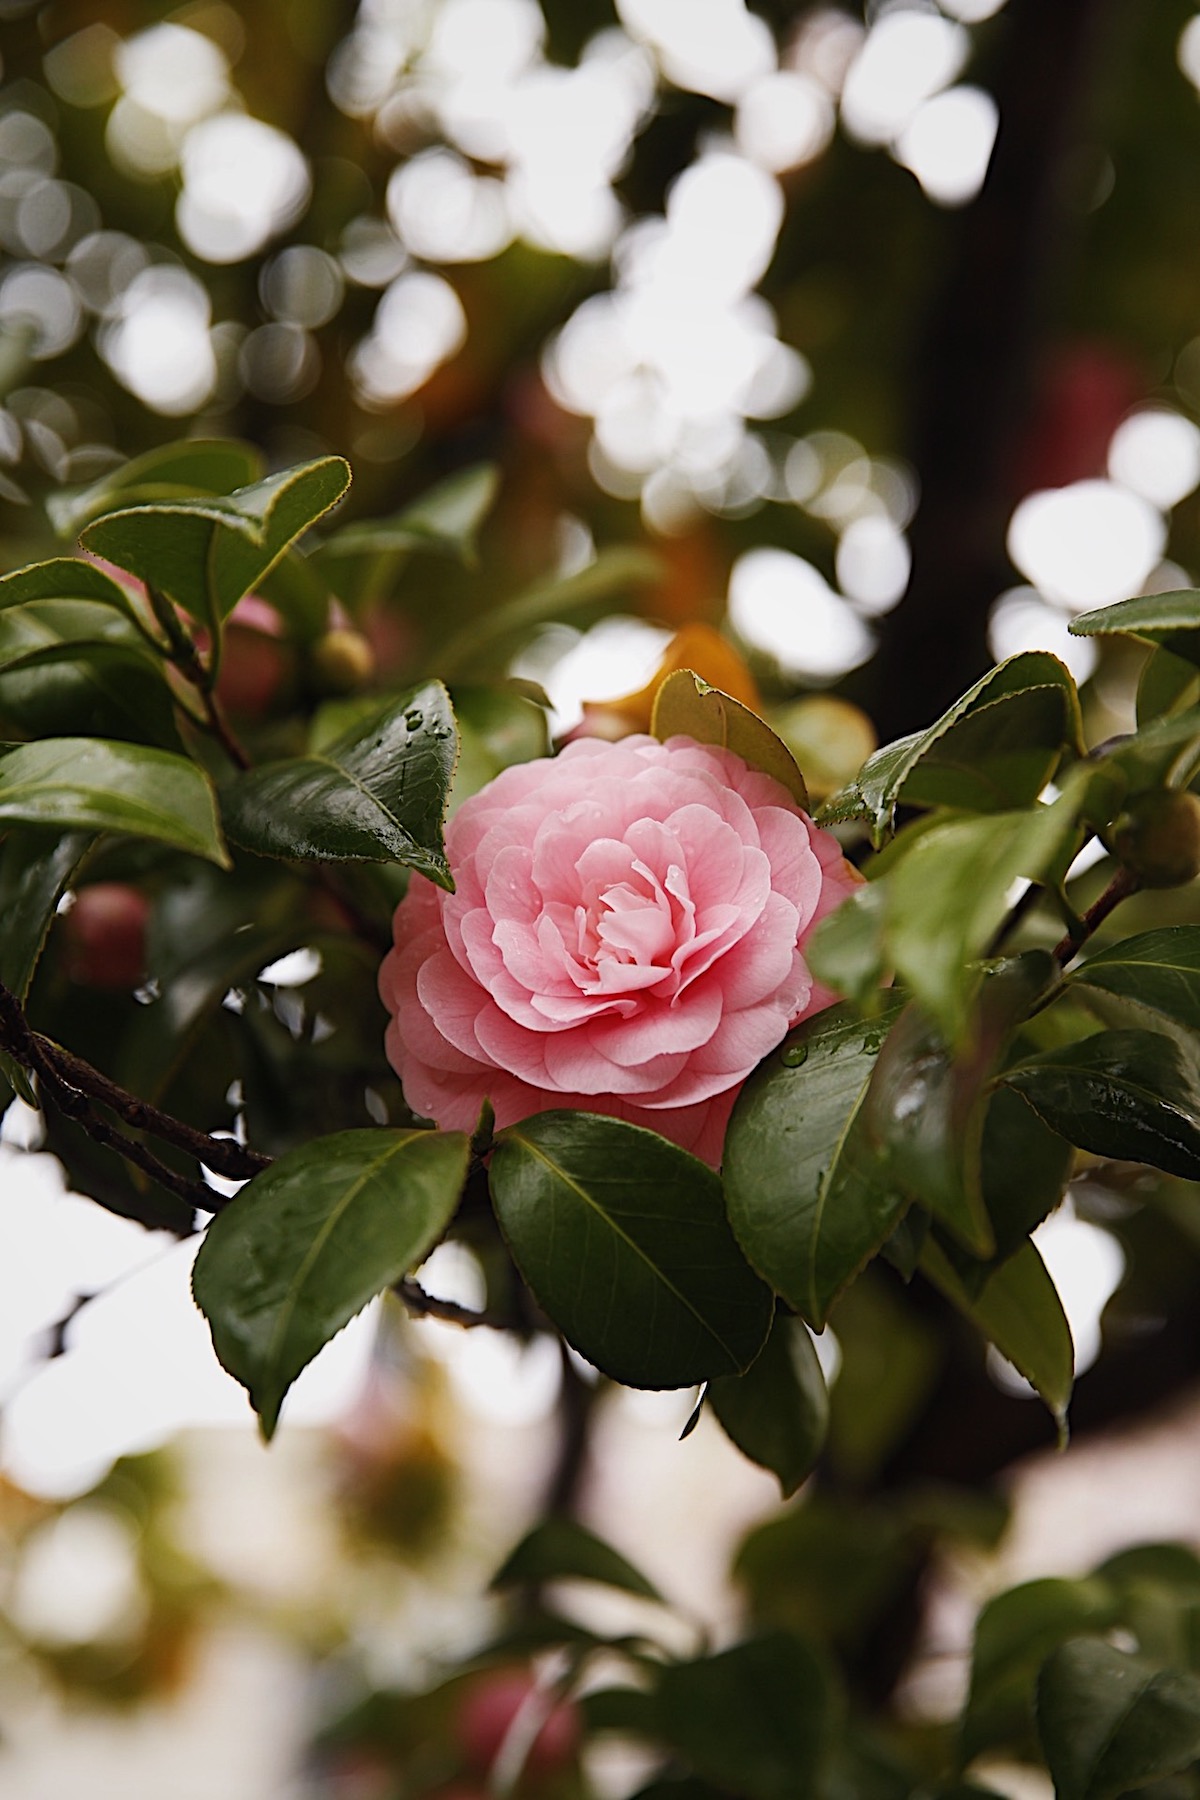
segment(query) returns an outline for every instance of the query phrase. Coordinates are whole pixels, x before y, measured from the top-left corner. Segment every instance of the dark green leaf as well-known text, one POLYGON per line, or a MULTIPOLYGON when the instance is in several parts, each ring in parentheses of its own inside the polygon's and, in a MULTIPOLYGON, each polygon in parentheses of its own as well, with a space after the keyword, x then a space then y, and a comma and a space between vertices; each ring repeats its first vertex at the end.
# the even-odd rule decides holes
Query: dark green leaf
POLYGON ((319 559, 423 550, 456 558, 473 565, 476 561, 478 531, 492 507, 499 485, 499 472, 493 464, 480 464, 455 473, 395 515, 348 525, 332 534, 319 551, 319 559))
POLYGON ((985 1750, 1003 1746, 1020 1750, 1034 1747, 1033 1705, 1036 1678, 1042 1662, 1065 1640, 1087 1630, 1102 1631, 1119 1620, 1116 1592, 1104 1581, 1093 1577, 1085 1579, 1048 1578, 1029 1582, 996 1596, 983 1607, 976 1624, 972 1654, 970 1692, 961 1727, 960 1752, 964 1766, 985 1750))
POLYGON ((60 899, 93 841, 89 833, 29 827, 9 831, 0 848, 0 918, 4 925, 0 937, 0 980, 24 1002, 60 899))
POLYGON ((1068 976, 1068 984, 1088 996, 1088 989, 1109 994, 1175 1022, 1190 1032, 1200 1031, 1200 926, 1183 925, 1162 927, 1124 939, 1091 955, 1068 976))
POLYGON ((1178 1040, 1150 1030, 1107 1030, 1029 1059, 1006 1071, 1003 1079, 1022 1094, 1049 1126, 1073 1144, 1107 1158, 1147 1163, 1190 1180, 1200 1179, 1200 1067, 1178 1040))
POLYGON ((222 794, 225 827, 233 841, 262 855, 296 859, 397 861, 417 869, 444 888, 453 886, 443 853, 442 825, 457 752, 457 736, 448 694, 439 681, 416 688, 365 725, 358 723, 317 753, 260 766, 229 785, 222 794))
POLYGON ((1058 1293, 1035 1246, 1029 1240, 990 1274, 980 1294, 971 1294, 942 1248, 931 1237, 922 1254, 920 1268, 1038 1392, 1057 1421, 1063 1436, 1074 1371, 1074 1347, 1058 1293))
POLYGON ((1042 1670, 1037 1687, 1037 1723, 1058 1800, 1114 1800, 1157 1779, 1188 1769, 1200 1756, 1200 1680, 1127 1655, 1098 1638, 1077 1638, 1056 1649, 1042 1670))
POLYGON ((829 1401, 820 1365, 808 1331, 803 1322, 779 1312, 763 1352, 744 1375, 722 1377, 709 1383, 707 1400, 729 1438, 748 1458, 777 1476, 784 1498, 792 1496, 811 1472, 822 1449, 828 1425, 829 1401))
POLYGON ((326 457, 266 478, 225 498, 159 501, 108 514, 87 526, 82 537, 88 549, 125 568, 174 600, 196 619, 214 626, 267 574, 294 541, 343 497, 350 480, 349 468, 342 458, 326 457))
POLYGON ((730 1221, 750 1261, 773 1287, 814 1326, 822 1327, 833 1300, 892 1231, 908 1203, 908 1195, 896 1184, 862 1118, 864 1097, 883 1039, 899 1012, 901 1002, 895 999, 880 1018, 866 1023, 848 1006, 835 1007, 800 1026, 748 1079, 737 1099, 726 1137, 724 1175, 730 1221))
POLYGON ((456 1211, 467 1167, 468 1145, 464 1134, 427 1131, 359 1130, 316 1139, 286 1154, 250 1182, 211 1224, 194 1264, 193 1291, 211 1326, 216 1353, 223 1366, 247 1388, 265 1437, 272 1436, 287 1389, 313 1357, 370 1299, 400 1279, 428 1254, 456 1211))
POLYGON ((86 487, 48 496, 45 507, 60 538, 75 537, 90 520, 133 501, 180 499, 199 494, 223 495, 254 481, 261 473, 262 455, 251 445, 230 440, 189 439, 154 448, 120 466, 86 487))
POLYGON ((919 1008, 909 1007, 891 1030, 880 1054, 866 1100, 865 1123, 873 1138, 885 1147, 893 1179, 915 1200, 938 1216, 970 1251, 987 1257, 996 1246, 982 1191, 981 1156, 989 1083, 998 1059, 1055 970, 1049 953, 1034 951, 992 966, 984 975, 964 1050, 954 1056, 937 1028, 919 1008))
POLYGON ((0 612, 0 713, 28 732, 40 735, 90 735, 180 748, 172 697, 162 666, 128 616, 107 603, 88 599, 44 599, 15 604, 0 612))
POLYGON ((0 757, 0 820, 96 831, 114 831, 157 840, 228 867, 217 818, 215 797, 208 779, 195 764, 181 756, 145 746, 84 738, 55 738, 18 746, 0 757))
POLYGON ((985 1116, 981 1157, 981 1181, 984 1204, 994 1233, 996 1258, 1001 1261, 1015 1251, 1034 1228, 1060 1203, 1075 1158, 1071 1146, 1047 1125, 1014 1091, 1002 1086, 993 1091, 985 1116))
POLYGON ((654 1585, 621 1554, 573 1519, 557 1515, 543 1520, 521 1540, 494 1576, 491 1585, 494 1589, 563 1580, 582 1580, 616 1588, 652 1601, 662 1599, 654 1585))
POLYGON ((858 888, 822 922, 806 946, 805 954, 812 970, 831 988, 850 999, 864 1015, 878 1011, 885 990, 881 987, 888 973, 886 962, 887 889, 880 884, 869 880, 858 888))
POLYGON ((1064 746, 1082 750, 1079 704, 1074 682, 1064 664, 1048 652, 1032 651, 1005 660, 978 682, 927 731, 916 733, 876 751, 853 781, 827 801, 817 816, 822 824, 864 818, 870 822, 876 844, 888 833, 897 803, 961 805, 992 811, 1032 801, 1048 778, 1064 746), (981 710, 987 714, 979 723, 966 726, 966 721, 981 710))
POLYGON ((809 804, 804 779, 790 750, 771 728, 749 707, 714 687, 690 669, 679 669, 668 675, 659 688, 654 702, 650 733, 662 741, 679 733, 702 743, 730 749, 752 767, 766 773, 784 786, 802 809, 809 804))
POLYGON ((627 598, 631 590, 660 580, 664 571, 660 559, 642 548, 618 547, 603 550, 591 564, 574 574, 543 580, 516 596, 477 614, 438 651, 437 665, 446 679, 463 679, 478 671, 485 676, 506 660, 502 652, 521 641, 546 622, 600 614, 627 598))
POLYGON ((807 1644, 790 1634, 779 1632, 743 1642, 715 1656, 665 1667, 659 1686, 659 1713, 665 1734, 701 1777, 729 1787, 743 1800, 797 1800, 797 1795, 814 1794, 834 1722, 830 1679, 822 1659, 807 1644))
POLYGON ((761 1348, 771 1323, 771 1297, 743 1260, 725 1217, 719 1179, 707 1165, 639 1126, 604 1117, 564 1111, 544 1113, 499 1133, 491 1164, 491 1186, 497 1217, 519 1268, 539 1303, 568 1341, 605 1373, 633 1387, 682 1387, 747 1367, 761 1348))

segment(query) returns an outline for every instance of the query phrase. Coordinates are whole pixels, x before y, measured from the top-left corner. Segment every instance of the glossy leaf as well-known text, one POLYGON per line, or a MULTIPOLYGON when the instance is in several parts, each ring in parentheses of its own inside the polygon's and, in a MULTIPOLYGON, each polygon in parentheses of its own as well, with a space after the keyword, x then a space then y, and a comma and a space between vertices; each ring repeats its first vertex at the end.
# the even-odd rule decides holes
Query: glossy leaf
POLYGON ((982 1142, 980 1177, 984 1204, 994 1235, 996 1260, 1002 1260, 1012 1253, 1061 1200, 1074 1163, 1074 1149, 1054 1131, 1012 1090, 1002 1085, 993 1090, 986 1110, 982 1142))
POLYGON ((246 1387, 266 1438, 272 1436, 286 1391, 309 1361, 371 1299, 413 1269, 438 1241, 456 1210, 467 1168, 468 1146, 465 1134, 415 1130, 358 1130, 316 1139, 284 1155, 249 1183, 211 1224, 194 1264, 193 1292, 211 1327, 215 1351, 224 1368, 246 1387))
POLYGON ((1088 999, 1091 993, 1106 994, 1170 1020, 1191 1032, 1200 1031, 1200 926, 1180 925, 1163 927, 1129 937, 1096 952, 1071 972, 1067 984, 1088 999))
POLYGON ((0 757, 0 820, 85 830, 122 832, 159 841, 228 867, 217 818, 215 796, 207 778, 195 764, 181 756, 145 746, 85 738, 52 738, 16 747, 0 757))
POLYGON ((82 533, 86 547, 139 577, 174 600, 196 619, 213 626, 262 579, 297 538, 339 501, 349 485, 349 467, 340 457, 326 457, 267 478, 224 497, 158 501, 112 513, 92 522, 82 533))
POLYGON ((747 1266, 726 1223, 719 1178, 706 1165, 640 1126, 600 1116, 564 1111, 541 1114, 498 1134, 489 1173, 495 1210, 513 1257, 539 1304, 573 1346, 605 1373, 633 1387, 680 1388, 747 1367, 763 1346, 771 1320, 771 1295, 747 1266))
POLYGON ((180 748, 172 697, 162 666, 126 613, 103 601, 88 599, 40 599, 12 605, 0 612, 0 713, 30 733, 40 735, 80 734, 180 748))
POLYGON ((457 752, 457 738, 449 697, 439 681, 416 688, 366 724, 357 723, 318 752, 259 766, 225 788, 222 797, 225 826, 233 841, 259 854, 291 859, 395 861, 414 867, 445 888, 453 887, 443 850, 442 825, 457 752))
POLYGON ((795 1493, 814 1467, 825 1440, 829 1416, 829 1398, 812 1339, 803 1322, 779 1312, 764 1350, 744 1375, 721 1377, 708 1384, 707 1402, 731 1441, 751 1460, 777 1476, 784 1499, 795 1493))
POLYGON ((870 1015, 878 1011, 886 991, 884 984, 888 977, 886 935, 888 892, 883 884, 869 880, 855 889, 820 925, 806 945, 805 954, 811 968, 828 987, 852 1000, 862 1014, 870 1015))
POLYGON ((4 924, 0 937, 0 979, 22 1002, 26 997, 61 896, 81 864, 93 840, 89 832, 23 827, 10 830, 0 846, 0 919, 4 924))
POLYGON ((834 1723, 830 1680, 822 1659, 806 1643, 789 1633, 779 1632, 747 1640, 717 1655, 664 1667, 659 1684, 659 1713, 666 1738, 680 1750, 699 1776, 731 1789, 744 1800, 796 1800, 797 1795, 814 1793, 834 1723))
POLYGON ((199 494, 225 495, 256 480, 262 471, 262 456, 253 446, 232 440, 186 439, 153 449, 129 461, 85 487, 49 495, 45 506, 59 537, 75 537, 90 520, 133 501, 182 499, 199 494))
POLYGON ((1189 1180, 1200 1180, 1200 1068, 1195 1057, 1178 1040, 1150 1030, 1108 1030, 1031 1058, 1006 1071, 1003 1080, 1019 1091, 1049 1126, 1073 1144, 1107 1158, 1146 1163, 1189 1180))
POLYGON ((1074 682, 1064 664, 1048 652, 1030 651, 1007 659, 982 678, 928 730, 910 735, 877 751, 854 779, 827 802, 817 817, 822 824, 866 818, 878 845, 890 829, 897 804, 911 799, 918 804, 977 805, 988 812, 1032 801, 1050 775, 1064 745, 1082 750, 1079 704, 1074 682), (980 710, 985 719, 967 727, 966 721, 980 710))
POLYGON ((1034 1244, 1027 1240, 1012 1256, 993 1271, 979 1295, 971 1294, 941 1247, 931 1237, 921 1255, 920 1268, 1040 1394, 1065 1436, 1066 1414, 1073 1383, 1074 1351, 1070 1330, 1058 1293, 1034 1244))
POLYGON ((1163 1668, 1114 1648, 1098 1637, 1081 1637, 1063 1644, 1047 1661, 1037 1683, 1037 1723, 1057 1800, 1114 1800, 1153 1781, 1190 1768, 1200 1757, 1200 1679, 1163 1668))
POLYGON ((661 1600, 661 1595, 651 1582, 623 1556, 577 1521, 563 1516, 551 1516, 534 1527, 512 1551, 490 1583, 494 1589, 564 1580, 584 1581, 612 1587, 648 1600, 661 1600))
POLYGON ((866 1124, 873 1137, 885 1148, 892 1176, 913 1199, 936 1215, 968 1249, 981 1256, 991 1255, 996 1243, 983 1195, 981 1156, 991 1074, 1011 1038, 1050 979, 1055 967, 1049 953, 1034 951, 991 966, 984 974, 963 1049, 955 1056, 935 1024, 917 1007, 909 1007, 891 1030, 880 1054, 866 1100, 866 1124))
POLYGON ((910 1199, 890 1173, 863 1119, 864 1100, 882 1041, 901 1008, 895 999, 880 1018, 866 1023, 848 1006, 835 1007, 802 1025, 746 1080, 735 1106, 726 1137, 724 1175, 730 1222, 752 1265, 815 1327, 821 1327, 835 1298, 892 1231, 910 1199))
POLYGON ((984 1751, 995 1747, 1032 1747, 1034 1694, 1038 1671, 1050 1653, 1067 1639, 1089 1630, 1102 1631, 1118 1621, 1119 1612, 1115 1590, 1102 1579, 1045 1578, 1028 1582, 1000 1594, 986 1603, 978 1616, 974 1636, 969 1697, 961 1725, 960 1752, 964 1766, 984 1751))
POLYGON ((790 750, 764 720, 740 701, 712 686, 690 669, 679 669, 668 675, 659 688, 652 711, 651 734, 662 742, 677 734, 734 751, 751 767, 768 774, 785 787, 800 808, 808 808, 808 795, 802 775, 790 750))
POLYGON ((333 533, 319 551, 319 559, 423 550, 457 558, 471 565, 477 561, 477 534, 494 503, 499 484, 499 473, 494 464, 481 464, 459 471, 442 481, 395 515, 348 525, 333 533))
POLYGON ((505 660, 504 653, 548 621, 573 621, 600 614, 623 601, 628 609, 630 591, 660 580, 664 568, 659 558, 645 550, 631 547, 614 547, 601 551, 593 562, 573 574, 546 579, 472 617, 469 623, 453 634, 437 653, 437 666, 444 678, 455 681, 493 673, 505 660))

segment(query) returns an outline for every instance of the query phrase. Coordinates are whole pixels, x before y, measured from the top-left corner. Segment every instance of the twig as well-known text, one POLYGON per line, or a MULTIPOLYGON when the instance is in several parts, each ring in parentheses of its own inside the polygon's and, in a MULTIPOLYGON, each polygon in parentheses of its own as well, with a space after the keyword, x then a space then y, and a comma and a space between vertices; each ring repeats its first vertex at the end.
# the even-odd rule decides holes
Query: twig
POLYGON ((1119 904, 1138 890, 1140 885, 1137 876, 1126 867, 1119 867, 1108 886, 1082 916, 1076 929, 1067 933, 1055 948, 1053 954, 1060 967, 1065 967, 1081 946, 1119 904))
POLYGON ((432 1296, 411 1278, 405 1278, 394 1285, 393 1291, 413 1317, 431 1317, 469 1329, 483 1326, 502 1330, 511 1328, 511 1321, 494 1311, 471 1309, 456 1302, 432 1296))
POLYGON ((226 720, 215 693, 216 671, 212 657, 206 662, 201 655, 193 638, 180 619, 175 607, 165 595, 148 584, 147 591, 153 611, 169 642, 168 658, 196 691, 204 708, 204 719, 193 721, 204 724, 239 770, 244 771, 251 767, 250 759, 226 720))
POLYGON ((196 1206, 215 1213, 224 1201, 214 1190, 169 1168, 146 1146, 115 1129, 94 1112, 94 1102, 106 1106, 133 1130, 144 1131, 195 1157, 201 1164, 233 1180, 245 1180, 269 1166, 270 1158, 231 1139, 210 1136, 132 1094, 84 1061, 33 1030, 16 996, 0 982, 0 1046, 37 1074, 45 1091, 63 1113, 81 1126, 96 1142, 115 1151, 167 1188, 196 1206))

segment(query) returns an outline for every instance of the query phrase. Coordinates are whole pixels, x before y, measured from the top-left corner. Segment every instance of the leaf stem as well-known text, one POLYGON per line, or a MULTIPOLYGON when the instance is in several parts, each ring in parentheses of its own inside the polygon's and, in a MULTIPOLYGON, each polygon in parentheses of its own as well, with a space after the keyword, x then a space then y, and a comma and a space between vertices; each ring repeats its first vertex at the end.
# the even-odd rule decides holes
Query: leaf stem
POLYGON ((412 1317, 434 1318, 469 1329, 482 1326, 503 1330, 511 1330, 512 1322, 497 1311, 472 1309, 456 1302, 432 1296, 411 1277, 407 1277, 396 1283, 392 1290, 412 1317))
POLYGON ((213 657, 205 662, 193 637, 181 620, 172 602, 153 586, 147 585, 147 591, 152 609, 168 640, 169 648, 166 653, 171 661, 197 693, 204 709, 203 718, 193 720, 205 727, 221 746, 237 768, 243 771, 251 766, 250 759, 228 723, 215 693, 216 671, 213 657))

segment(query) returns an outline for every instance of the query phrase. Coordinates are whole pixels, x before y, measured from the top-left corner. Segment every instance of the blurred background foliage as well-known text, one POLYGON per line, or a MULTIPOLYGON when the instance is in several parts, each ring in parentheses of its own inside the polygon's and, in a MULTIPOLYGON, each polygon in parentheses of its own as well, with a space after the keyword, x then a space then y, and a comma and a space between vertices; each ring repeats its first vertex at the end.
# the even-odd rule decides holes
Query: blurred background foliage
MULTIPOLYGON (((1200 18, 1187 0, 1124 8, 1112 0, 910 0, 840 7, 783 0, 395 0, 150 4, 0 0, 0 558, 7 569, 64 549, 48 501, 182 435, 247 439, 273 468, 335 452, 355 470, 335 549, 317 560, 370 662, 327 667, 252 608, 230 626, 224 699, 264 744, 364 680, 386 690, 426 673, 454 675, 485 780, 530 720, 465 693, 468 677, 512 672, 546 685, 559 735, 578 725, 583 704, 635 693, 680 628, 717 626, 808 769, 830 756, 829 788, 861 762, 872 741, 926 724, 996 656, 1047 647, 1085 678, 1092 739, 1131 727, 1135 652, 1066 638, 1071 614, 1140 591, 1190 586, 1200 570, 1200 112, 1200 18)), ((856 1699, 918 1758, 932 1728, 912 1687, 934 1565, 994 1545, 1004 1523, 995 1483, 1053 1429, 930 1291, 904 1288, 880 1265, 842 1305, 823 1496, 756 1530, 737 1556, 735 1576, 756 1626, 800 1630, 828 1646, 856 1699)), ((40 978, 39 1015, 99 1062, 119 1043, 121 1078, 206 1121, 240 1107, 262 1149, 284 1148, 300 1113, 311 1130, 396 1116, 401 1102, 379 1046, 373 958, 345 934, 343 917, 266 872, 231 889, 201 866, 156 895, 149 959, 184 1012, 144 1006, 57 968, 40 978), (262 979, 300 941, 320 953, 305 975, 262 979), (232 1100, 221 1075, 231 1035, 246 1085, 232 1100)), ((448 1552, 462 1450, 437 1423, 454 1409, 434 1371, 407 1364, 399 1421, 371 1394, 315 1484, 364 1560, 316 1559, 346 1604, 271 1617, 335 1670, 312 1709, 326 1723, 311 1791, 350 1797, 428 1792, 457 1777, 445 1700, 414 1716, 392 1691, 415 1667, 387 1638, 429 1592, 395 1570, 448 1552)), ((92 1635, 53 1612, 80 1547, 55 1543, 56 1502, 5 1489, 8 1667, 110 1702, 169 1690, 203 1621, 246 1602, 188 1552, 168 1467, 123 1463, 80 1505, 99 1564, 126 1569, 92 1635)), ((1072 1413, 1081 1438, 1189 1390, 1199 1369, 1200 1230, 1189 1184, 1081 1171, 1059 1284, 1092 1256, 1108 1311, 1072 1413)), ((147 1212, 124 1167, 59 1126, 53 1144, 118 1211, 147 1212)), ((90 874, 155 887, 158 852, 116 843, 90 874)), ((846 1793, 910 1791, 865 1738, 846 1793)), ((396 896, 370 880, 352 899, 378 921, 396 896)), ((560 1404, 569 1437, 580 1389, 567 1370, 560 1404)), ((569 1499, 587 1509, 588 1475, 577 1455, 569 1499)), ((561 1792, 583 1792, 570 1752, 561 1792)), ((1186 890, 1170 916, 1195 921, 1186 890)))

